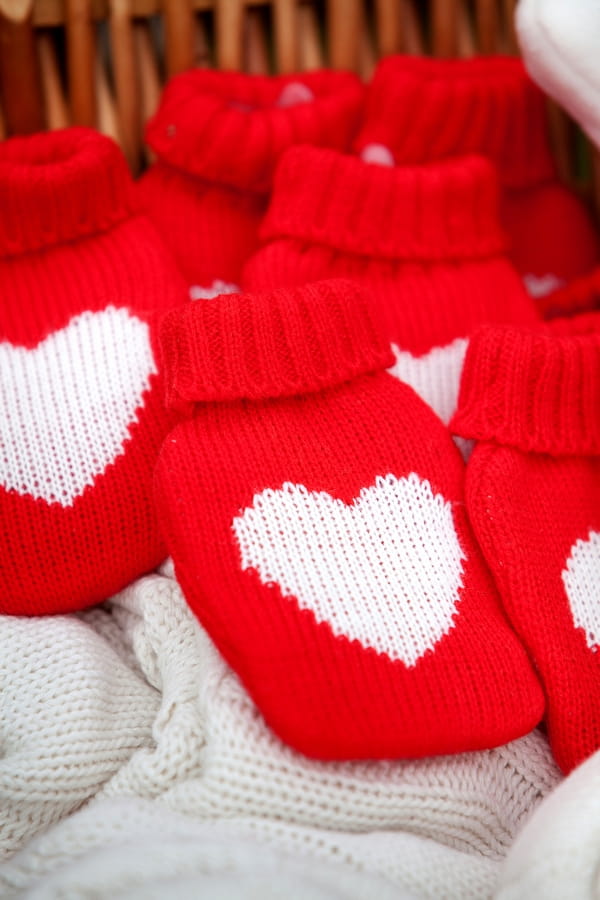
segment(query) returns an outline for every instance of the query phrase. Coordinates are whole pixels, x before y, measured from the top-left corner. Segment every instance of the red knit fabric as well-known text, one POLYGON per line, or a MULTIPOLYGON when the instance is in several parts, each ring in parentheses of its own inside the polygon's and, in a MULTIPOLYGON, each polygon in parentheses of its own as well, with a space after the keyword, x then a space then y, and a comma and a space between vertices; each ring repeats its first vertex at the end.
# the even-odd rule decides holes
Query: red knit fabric
POLYGON ((550 320, 558 317, 578 315, 600 309, 600 267, 597 267, 590 273, 579 278, 560 288, 541 299, 539 305, 544 318, 550 320))
POLYGON ((396 359, 393 374, 411 384, 446 423, 455 409, 461 368, 467 341, 474 327, 485 322, 530 322, 538 319, 534 305, 504 254, 505 237, 497 221, 498 187, 492 165, 480 157, 469 157, 422 166, 391 168, 369 165, 359 159, 326 149, 299 147, 287 150, 277 171, 271 203, 261 231, 265 244, 247 263, 242 278, 244 289, 257 290, 283 285, 296 285, 328 277, 348 277, 364 285, 393 346, 396 359))
POLYGON ((333 280, 287 291, 222 297, 167 314, 162 333, 169 399, 177 408, 196 408, 194 417, 174 430, 163 446, 157 468, 157 503, 178 578, 190 605, 230 665, 236 670, 273 730, 297 750, 320 759, 419 756, 495 746, 532 729, 543 713, 542 693, 523 650, 505 623, 490 579, 468 526, 462 492, 464 465, 447 431, 415 393, 382 370, 392 361, 387 340, 379 330, 368 303, 352 284, 333 280))
POLYGON ((150 223, 137 215, 131 201, 131 179, 124 159, 114 142, 86 129, 75 128, 24 138, 13 138, 0 144, 0 388, 0 532, 3 538, 0 571, 0 613, 31 615, 76 610, 105 598, 157 564, 166 556, 151 501, 151 478, 158 447, 175 418, 164 409, 155 342, 157 315, 185 299, 186 287, 150 223))
POLYGON ((561 284, 589 271, 600 260, 600 239, 589 213, 576 195, 558 182, 547 132, 545 97, 530 79, 520 58, 498 56, 455 60, 393 56, 380 61, 368 92, 365 119, 355 146, 359 153, 371 145, 384 145, 396 165, 420 163, 468 153, 484 154, 497 166, 502 187, 502 219, 511 239, 510 255, 534 296, 543 296, 561 284))
POLYGON ((600 747, 600 630, 598 599, 600 571, 600 314, 577 320, 562 321, 543 332, 490 327, 473 336, 465 362, 459 408, 451 426, 457 433, 478 441, 467 467, 467 507, 477 538, 497 582, 505 610, 535 664, 546 690, 548 734, 557 762, 566 773, 600 747))
POLYGON ((242 265, 257 245, 257 227, 264 213, 276 163, 284 149, 295 143, 310 143, 343 149, 348 148, 359 124, 365 90, 357 77, 348 72, 320 71, 287 76, 260 76, 195 69, 173 78, 164 91, 159 109, 146 128, 146 140, 159 159, 138 182, 138 195, 198 296, 212 296, 214 281, 229 284, 238 282, 242 265))

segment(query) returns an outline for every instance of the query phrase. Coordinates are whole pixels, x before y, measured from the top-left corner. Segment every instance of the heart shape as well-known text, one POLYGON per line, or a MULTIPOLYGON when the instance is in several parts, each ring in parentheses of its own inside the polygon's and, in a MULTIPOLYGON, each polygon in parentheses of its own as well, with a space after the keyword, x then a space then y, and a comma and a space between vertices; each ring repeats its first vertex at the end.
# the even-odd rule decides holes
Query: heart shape
POLYGON ((122 452, 150 384, 150 377, 157 373, 148 325, 125 309, 110 306, 99 312, 85 312, 71 319, 65 327, 51 334, 32 349, 0 342, 0 401, 3 411, 0 421, 0 483, 8 490, 68 507, 122 452))
POLYGON ((435 347, 423 355, 416 357, 409 352, 402 350, 392 342, 391 347, 397 362, 387 371, 395 377, 411 386, 415 391, 437 414, 444 423, 447 425, 456 410, 462 369, 468 344, 468 338, 458 338, 449 344, 442 347, 435 347))
POLYGON ((253 497, 253 504, 232 520, 232 528, 240 550, 242 570, 255 569, 263 584, 277 583, 285 597, 294 597, 301 609, 312 610, 318 623, 328 623, 335 635, 349 638, 411 668, 452 629, 459 602, 465 556, 454 525, 452 504, 434 491, 429 481, 413 473, 400 479, 392 474, 377 477, 373 486, 363 488, 350 505, 324 492, 309 491, 304 485, 285 482, 280 489, 267 489, 253 497))
POLYGON ((578 539, 571 548, 562 577, 575 627, 583 629, 588 647, 594 652, 598 650, 600 643, 600 532, 591 530, 587 539, 578 539))

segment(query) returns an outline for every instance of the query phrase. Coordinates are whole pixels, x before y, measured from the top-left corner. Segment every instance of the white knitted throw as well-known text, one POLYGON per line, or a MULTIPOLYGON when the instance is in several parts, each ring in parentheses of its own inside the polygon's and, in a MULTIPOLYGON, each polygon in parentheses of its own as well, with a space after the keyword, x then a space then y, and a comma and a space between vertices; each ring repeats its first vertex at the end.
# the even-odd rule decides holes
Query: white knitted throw
POLYGON ((123 637, 106 612, 94 611, 96 621, 104 617, 107 626, 103 634, 75 616, 28 618, 0 616, 0 860, 9 856, 37 832, 63 818, 95 794, 139 748, 152 743, 151 726, 159 708, 160 696, 147 682, 123 644, 123 637))
MULTIPOLYGON (((523 823, 561 778, 542 735, 536 732, 495 750, 415 761, 319 762, 306 759, 283 744, 270 732, 247 694, 189 610, 175 581, 165 573, 140 579, 100 609, 54 620, 33 620, 41 630, 53 621, 89 636, 62 679, 75 690, 82 679, 108 702, 105 747, 113 742, 123 747, 138 704, 153 721, 150 734, 121 756, 120 762, 95 777, 96 800, 35 840, 0 868, 0 895, 28 889, 34 897, 78 896, 61 888, 72 878, 100 879, 94 897, 119 896, 108 869, 120 872, 121 884, 149 891, 154 878, 192 878, 191 896, 205 877, 221 877, 219 868, 207 870, 210 840, 229 842, 236 872, 238 843, 244 871, 248 841, 258 842, 255 877, 271 869, 269 851, 298 859, 304 875, 282 863, 282 886, 294 871, 300 887, 317 860, 324 871, 342 865, 357 890, 341 894, 350 898, 387 896, 381 883, 400 897, 479 899, 493 894, 502 861, 523 823), (95 671, 91 648, 93 640, 113 654, 95 671), (146 692, 133 703, 123 684, 140 684, 146 692), (162 846, 169 864, 156 861, 162 846), (115 673, 126 669, 127 678, 119 680, 115 673), (152 686, 142 684, 140 672, 152 686), (157 711, 156 691, 162 699, 157 711)), ((24 789, 35 830, 70 812, 72 804, 42 816, 46 800, 24 789)), ((69 779, 64 762, 71 741, 78 745, 80 738, 65 725, 61 730, 62 750, 54 750, 58 761, 55 790, 59 797, 69 779)), ((34 745, 45 706, 42 695, 26 717, 29 745, 34 745)), ((297 896, 339 897, 325 875, 321 891, 297 896)), ((54 721, 59 720, 65 693, 56 690, 54 721)), ((51 656, 52 637, 40 651, 40 661, 51 656)), ((296 896, 284 890, 282 894, 251 894, 247 896, 296 896)), ((217 889, 209 896, 246 896, 241 893, 218 894, 217 889)), ((46 692, 55 690, 45 678, 46 692)))

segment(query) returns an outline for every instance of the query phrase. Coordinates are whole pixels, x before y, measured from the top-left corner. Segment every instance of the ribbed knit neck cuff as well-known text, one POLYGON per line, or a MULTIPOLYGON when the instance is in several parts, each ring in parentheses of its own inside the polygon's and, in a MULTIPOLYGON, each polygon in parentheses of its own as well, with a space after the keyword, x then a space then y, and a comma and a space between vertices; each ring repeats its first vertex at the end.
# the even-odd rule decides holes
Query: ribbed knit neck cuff
POLYGON ((11 256, 72 240, 106 230, 130 215, 133 209, 131 198, 131 177, 122 153, 114 142, 90 129, 75 127, 24 137, 14 137, 0 143, 0 257, 11 256))
POLYGON ((146 141, 163 162, 206 180, 257 193, 267 193, 271 187, 274 169, 281 154, 289 146, 303 142, 347 150, 356 133, 362 111, 365 89, 359 78, 350 72, 318 71, 286 76, 263 76, 195 69, 173 78, 165 88, 159 110, 146 129, 146 141))
POLYGON ((498 184, 492 165, 481 157, 466 157, 422 166, 391 168, 366 163, 358 158, 319 148, 301 146, 286 151, 277 170, 270 205, 261 229, 262 239, 290 237, 314 242, 356 255, 396 260, 433 261, 468 259, 493 256, 505 250, 505 237, 498 220, 498 184))
POLYGON ((462 374, 458 410, 450 424, 451 431, 463 437, 492 441, 525 451, 556 455, 600 455, 600 331, 562 336, 546 328, 536 331, 487 326, 474 334, 470 339, 462 374))
POLYGON ((343 280, 329 280, 289 290, 283 289, 267 293, 225 295, 212 299, 196 301, 171 311, 164 318, 161 329, 161 345, 166 384, 166 405, 189 413, 196 402, 227 401, 242 399, 258 400, 307 393, 336 385, 359 375, 392 365, 394 360, 389 344, 371 314, 370 305, 356 286, 343 280))
POLYGON ((459 60, 444 60, 393 55, 381 61, 372 80, 367 96, 365 120, 356 143, 358 152, 371 143, 382 144, 390 150, 397 165, 419 163, 467 153, 479 153, 491 159, 498 168, 501 184, 515 188, 527 187, 554 177, 555 167, 547 133, 547 113, 543 95, 529 77, 520 59, 502 56, 459 60))

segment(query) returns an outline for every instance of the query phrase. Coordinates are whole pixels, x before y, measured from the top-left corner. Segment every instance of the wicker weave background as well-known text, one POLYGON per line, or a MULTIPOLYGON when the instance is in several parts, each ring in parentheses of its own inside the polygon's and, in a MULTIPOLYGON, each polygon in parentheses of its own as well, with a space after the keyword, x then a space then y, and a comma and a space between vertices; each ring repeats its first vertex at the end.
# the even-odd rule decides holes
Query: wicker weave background
MULTIPOLYGON (((424 53, 442 57, 519 52, 512 24, 516 0, 0 0, 0 137, 75 124, 91 125, 118 139, 135 174, 148 163, 142 140, 144 122, 155 110, 162 85, 169 76, 193 65, 246 70, 254 73, 289 72, 325 66, 351 69, 368 79, 379 57, 395 52, 424 53)), ((598 158, 569 119, 551 105, 550 111, 554 151, 562 178, 583 193, 600 209, 598 158)))

